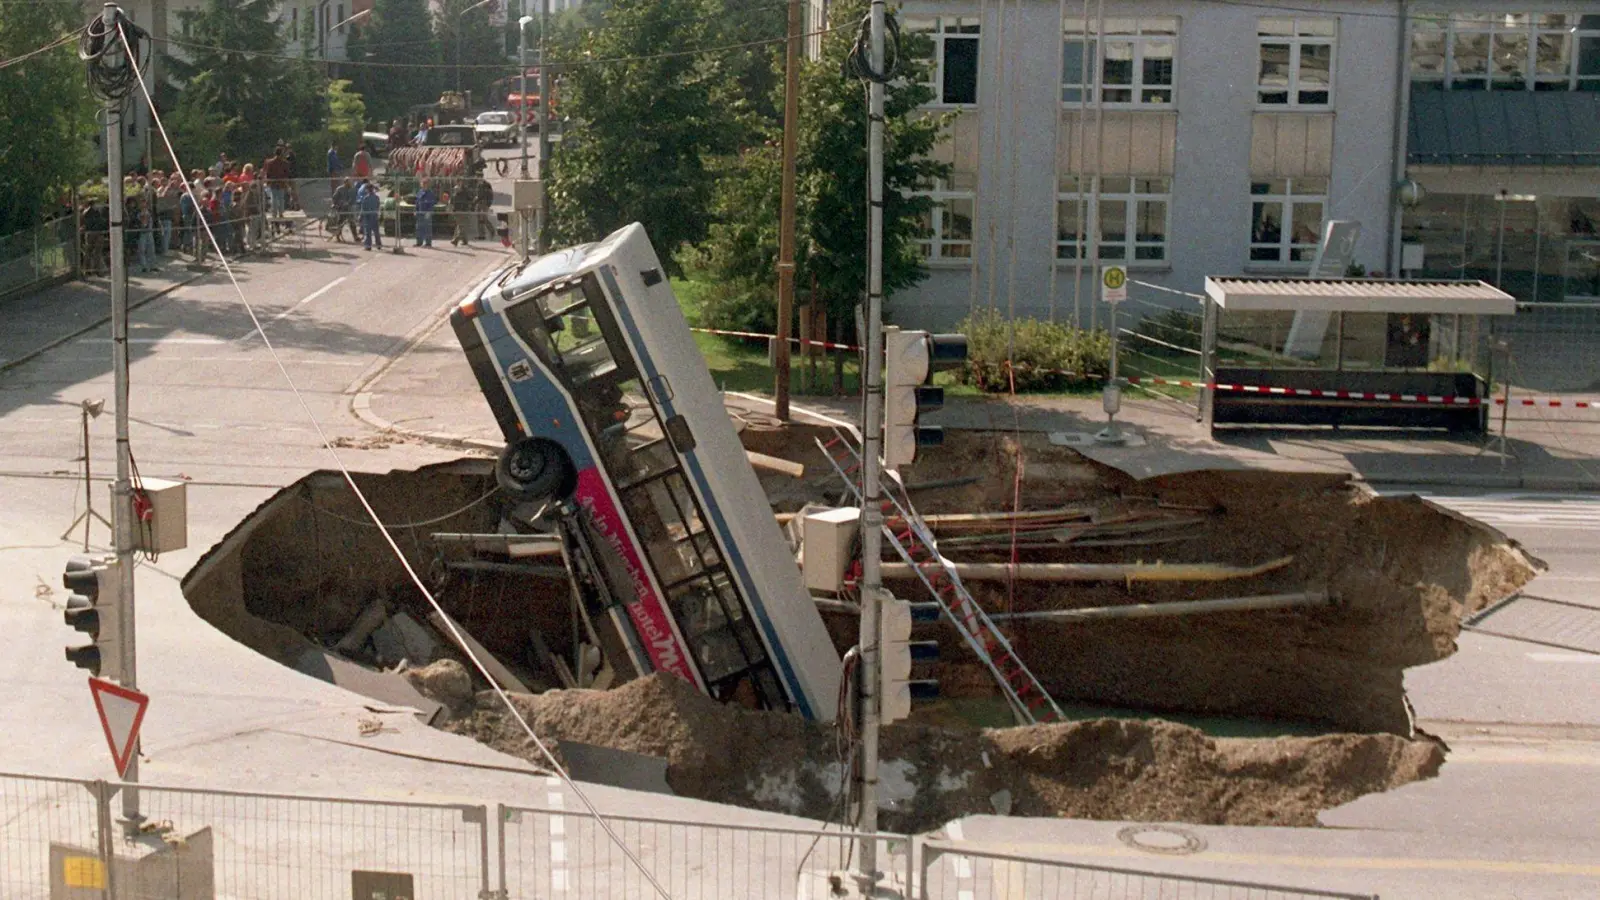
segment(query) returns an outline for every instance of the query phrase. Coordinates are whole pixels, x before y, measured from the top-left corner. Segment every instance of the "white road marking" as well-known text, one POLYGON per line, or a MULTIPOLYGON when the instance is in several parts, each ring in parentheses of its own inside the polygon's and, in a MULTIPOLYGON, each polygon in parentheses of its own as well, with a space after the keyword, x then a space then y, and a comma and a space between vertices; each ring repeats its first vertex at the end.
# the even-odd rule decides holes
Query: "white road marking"
MULTIPOLYGON (((568 886, 568 874, 565 867, 567 856, 565 837, 565 817, 559 814, 553 814, 550 819, 549 857, 551 862, 551 890, 555 893, 565 893, 568 886)), ((553 810, 564 810, 564 796, 561 792, 562 782, 560 778, 552 776, 546 778, 548 806, 553 810)))
MULTIPOLYGON (((222 345, 230 342, 220 338, 196 338, 174 337, 152 338, 137 338, 131 337, 126 341, 130 344, 148 345, 167 344, 222 345)), ((114 342, 111 338, 84 338, 84 343, 101 344, 110 344, 114 342)))
MULTIPOLYGON (((226 362, 238 365, 255 363, 271 365, 271 359, 252 359, 235 356, 211 356, 195 357, 169 355, 145 357, 134 361, 135 366, 151 362, 174 363, 226 362)), ((297 359, 283 359, 284 363, 303 366, 364 367, 370 364, 365 361, 297 359)), ((102 357, 62 357, 58 361, 71 363, 94 362, 103 362, 102 357)))
POLYGON ((1456 512, 1494 526, 1529 526, 1557 529, 1600 529, 1600 499, 1550 494, 1493 494, 1469 497, 1424 494, 1418 496, 1456 512))
POLYGON ((1537 662, 1552 663, 1592 664, 1600 664, 1600 654, 1548 652, 1530 652, 1525 655, 1530 659, 1537 662))
MULTIPOLYGON (((280 321, 344 282, 348 276, 340 276, 289 307, 274 315, 264 322, 263 326, 280 321)), ((257 336, 257 332, 253 329, 236 339, 241 342, 257 336)))

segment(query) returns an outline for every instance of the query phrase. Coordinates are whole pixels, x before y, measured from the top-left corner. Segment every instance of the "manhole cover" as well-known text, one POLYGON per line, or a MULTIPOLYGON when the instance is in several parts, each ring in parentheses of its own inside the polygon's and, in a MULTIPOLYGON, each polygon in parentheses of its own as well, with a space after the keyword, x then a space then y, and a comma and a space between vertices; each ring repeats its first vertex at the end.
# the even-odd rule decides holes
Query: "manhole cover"
POLYGON ((1170 855, 1190 855, 1206 849, 1206 843, 1200 836, 1186 829, 1168 826, 1139 825, 1122 828, 1116 833, 1120 841, 1133 848, 1147 852, 1170 855))

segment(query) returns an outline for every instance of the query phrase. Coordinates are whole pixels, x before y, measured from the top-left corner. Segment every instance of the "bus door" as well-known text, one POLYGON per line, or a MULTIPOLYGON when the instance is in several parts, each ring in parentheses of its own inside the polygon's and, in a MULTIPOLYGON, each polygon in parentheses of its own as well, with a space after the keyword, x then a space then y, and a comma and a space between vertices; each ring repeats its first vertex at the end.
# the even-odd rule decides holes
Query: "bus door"
POLYGON ((663 421, 597 280, 593 273, 554 288, 506 310, 513 327, 531 345, 545 347, 576 405, 605 478, 595 469, 577 473, 575 499, 598 567, 617 597, 665 596, 675 630, 629 611, 638 643, 647 649, 656 669, 672 669, 716 698, 776 709, 789 709, 789 697, 779 682, 703 510, 686 480, 679 454, 693 450, 693 433, 680 415, 663 421), (629 527, 618 528, 605 513, 614 496, 629 527), (679 670, 680 636, 687 646, 694 675, 679 670), (649 572, 638 570, 641 557, 649 572))

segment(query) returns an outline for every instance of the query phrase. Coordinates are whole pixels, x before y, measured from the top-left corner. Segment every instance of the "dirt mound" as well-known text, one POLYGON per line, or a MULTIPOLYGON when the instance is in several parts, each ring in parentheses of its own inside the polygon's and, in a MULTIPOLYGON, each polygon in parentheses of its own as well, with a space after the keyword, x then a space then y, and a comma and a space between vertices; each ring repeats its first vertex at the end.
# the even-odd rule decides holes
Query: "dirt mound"
MULTIPOLYGON (((885 828, 923 832, 963 815, 994 812, 998 792, 1009 791, 1014 814, 1247 825, 1314 825, 1317 811, 1435 774, 1444 757, 1438 744, 1380 734, 1256 740, 1213 740, 1194 729, 1165 721, 1102 720, 995 730, 957 730, 902 723, 884 729, 882 748, 882 819, 885 828)), ((541 737, 595 744, 667 758, 669 783, 679 795, 816 818, 838 818, 844 771, 833 730, 786 714, 752 711, 716 703, 674 677, 656 675, 608 692, 562 691, 512 698, 541 737)), ((535 752, 510 719, 486 705, 469 721, 450 726, 512 754, 532 759, 535 752)))

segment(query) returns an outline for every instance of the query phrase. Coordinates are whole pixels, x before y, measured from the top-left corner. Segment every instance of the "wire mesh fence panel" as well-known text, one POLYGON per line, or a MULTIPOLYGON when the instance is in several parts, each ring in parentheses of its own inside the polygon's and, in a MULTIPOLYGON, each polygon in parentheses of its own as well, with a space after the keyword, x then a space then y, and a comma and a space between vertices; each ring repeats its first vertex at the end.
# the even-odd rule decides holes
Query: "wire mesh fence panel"
POLYGON ((76 251, 74 222, 72 216, 65 216, 39 225, 26 231, 0 237, 0 296, 21 292, 34 285, 54 280, 73 271, 76 251))
POLYGON ((1374 895, 1335 892, 1275 885, 1205 878, 1051 861, 944 846, 924 845, 921 861, 921 899, 931 900, 1006 900, 1025 897, 1029 900, 1309 900, 1314 897, 1338 900, 1374 900, 1374 895))
POLYGON ((1517 314, 1495 322, 1495 336, 1506 339, 1513 368, 1512 380, 1518 387, 1541 392, 1585 391, 1600 390, 1600 318, 1600 303, 1564 303, 1518 304, 1517 314))
POLYGON ((476 899, 487 886, 486 814, 483 807, 376 802, 326 798, 144 787, 138 788, 140 809, 152 829, 146 838, 136 842, 118 839, 118 853, 140 858, 155 873, 138 879, 137 892, 118 891, 127 900, 163 900, 186 893, 169 893, 172 882, 211 876, 215 895, 244 900, 293 897, 297 900, 332 900, 379 891, 388 896, 476 899))
POLYGON ((0 774, 0 896, 12 900, 32 900, 52 897, 52 878, 63 887, 99 888, 104 882, 105 873, 101 862, 99 812, 94 782, 0 774))
MULTIPOLYGON (((604 818, 616 840, 587 814, 546 809, 502 808, 501 818, 504 837, 504 888, 508 897, 602 897, 626 900, 660 897, 655 885, 675 900, 734 900, 794 896, 802 881, 819 886, 808 895, 826 896, 823 888, 831 872, 850 869, 858 862, 859 838, 853 833, 735 826, 614 816, 604 818)), ((902 836, 878 836, 879 871, 902 873, 909 871, 910 841, 902 836)))
POLYGON ((1119 376, 1137 380, 1128 386, 1134 391, 1175 401, 1190 407, 1196 407, 1199 389, 1157 383, 1152 379, 1194 381, 1203 381, 1201 343, 1203 318, 1198 309, 1170 307, 1131 297, 1128 301, 1112 308, 1112 318, 1119 342, 1119 376))

